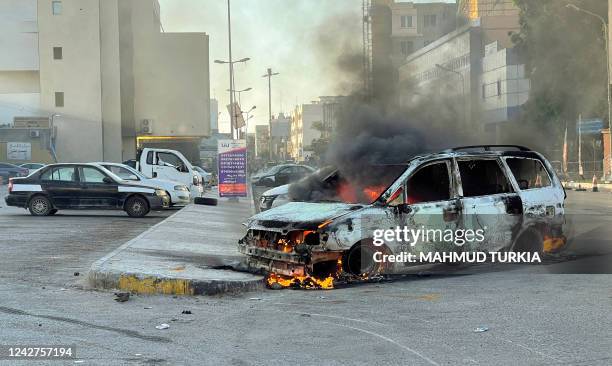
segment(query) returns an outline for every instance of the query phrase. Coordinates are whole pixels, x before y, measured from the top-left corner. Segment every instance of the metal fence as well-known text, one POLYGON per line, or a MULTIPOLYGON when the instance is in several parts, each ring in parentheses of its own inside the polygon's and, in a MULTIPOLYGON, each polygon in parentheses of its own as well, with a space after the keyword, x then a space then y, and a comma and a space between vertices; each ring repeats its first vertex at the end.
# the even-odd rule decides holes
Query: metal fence
POLYGON ((551 161, 552 164, 557 174, 562 180, 585 181, 591 181, 593 176, 596 176, 600 180, 603 176, 603 160, 598 160, 594 161, 582 161, 582 176, 580 173, 580 166, 579 162, 568 162, 567 167, 567 172, 563 172, 561 161, 551 161))

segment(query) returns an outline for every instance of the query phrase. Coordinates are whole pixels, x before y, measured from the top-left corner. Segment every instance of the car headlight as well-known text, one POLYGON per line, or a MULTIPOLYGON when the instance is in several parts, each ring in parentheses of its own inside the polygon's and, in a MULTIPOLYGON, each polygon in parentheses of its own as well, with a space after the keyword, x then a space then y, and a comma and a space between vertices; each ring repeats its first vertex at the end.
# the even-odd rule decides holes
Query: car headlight
POLYGON ((174 190, 177 191, 189 191, 188 187, 187 187, 183 185, 176 185, 178 186, 174 186, 174 190))
POLYGON ((155 192, 156 196, 165 196, 167 195, 165 190, 156 190, 155 192))

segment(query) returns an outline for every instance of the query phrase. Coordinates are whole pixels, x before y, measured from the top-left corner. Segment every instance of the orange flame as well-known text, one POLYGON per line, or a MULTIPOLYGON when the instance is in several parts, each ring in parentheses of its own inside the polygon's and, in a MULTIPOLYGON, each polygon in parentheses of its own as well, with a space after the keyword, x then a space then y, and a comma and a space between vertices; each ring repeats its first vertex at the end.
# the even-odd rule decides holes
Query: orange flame
POLYGON ((336 272, 324 278, 318 278, 310 275, 300 276, 287 276, 274 273, 269 273, 266 278, 266 283, 269 288, 274 288, 275 284, 279 285, 283 288, 319 289, 334 289, 334 281, 342 274, 342 259, 338 257, 337 264, 337 268, 336 272))
POLYGON ((546 236, 544 237, 543 246, 543 251, 546 253, 556 252, 557 251, 564 247, 566 243, 566 241, 565 237, 552 237, 546 236))

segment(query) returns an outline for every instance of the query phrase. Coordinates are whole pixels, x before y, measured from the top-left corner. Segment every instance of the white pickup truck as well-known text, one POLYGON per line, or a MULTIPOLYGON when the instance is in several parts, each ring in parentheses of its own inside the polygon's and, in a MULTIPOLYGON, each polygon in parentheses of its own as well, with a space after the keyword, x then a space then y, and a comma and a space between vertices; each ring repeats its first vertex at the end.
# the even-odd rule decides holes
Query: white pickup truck
POLYGON ((175 150, 151 148, 144 148, 137 157, 134 167, 148 177, 169 180, 182 183, 189 188, 191 199, 198 197, 203 196, 203 185, 201 176, 181 152, 175 150))

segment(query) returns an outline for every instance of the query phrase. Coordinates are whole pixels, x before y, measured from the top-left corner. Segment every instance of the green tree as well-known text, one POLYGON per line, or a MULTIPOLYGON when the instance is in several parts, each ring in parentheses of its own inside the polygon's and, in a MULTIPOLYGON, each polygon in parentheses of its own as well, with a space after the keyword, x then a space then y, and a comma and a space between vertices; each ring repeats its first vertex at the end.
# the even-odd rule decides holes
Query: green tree
POLYGON ((547 140, 543 142, 549 145, 551 141, 561 141, 566 125, 573 131, 579 113, 586 117, 601 117, 607 120, 606 87, 607 75, 604 34, 601 22, 594 17, 567 7, 568 2, 607 18, 607 1, 595 0, 514 0, 520 11, 520 31, 511 35, 514 44, 520 59, 526 66, 526 71, 531 83, 530 97, 523 107, 521 119, 529 133, 537 132, 547 140))

